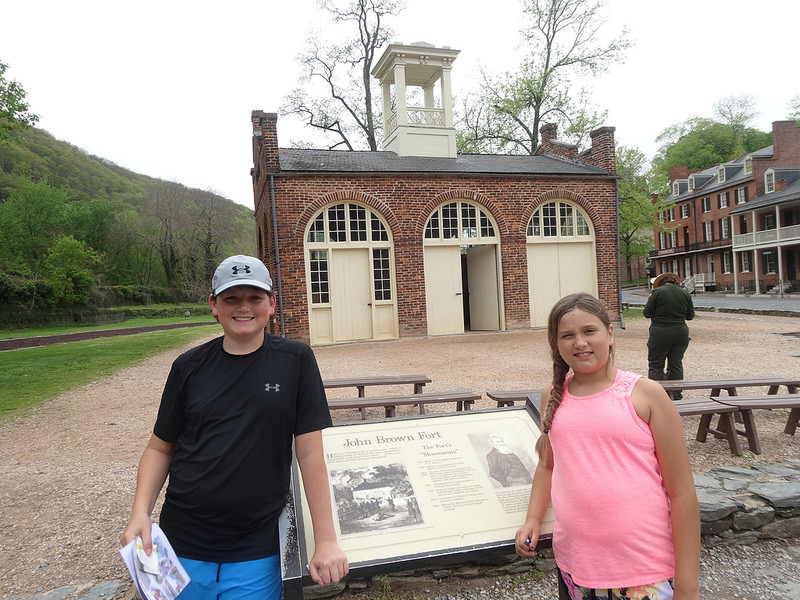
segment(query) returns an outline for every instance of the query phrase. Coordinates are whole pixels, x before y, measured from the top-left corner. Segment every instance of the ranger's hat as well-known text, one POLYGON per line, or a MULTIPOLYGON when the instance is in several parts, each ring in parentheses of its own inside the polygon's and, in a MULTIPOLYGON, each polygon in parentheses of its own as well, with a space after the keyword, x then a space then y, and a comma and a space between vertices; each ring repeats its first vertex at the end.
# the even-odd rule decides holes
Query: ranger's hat
POLYGON ((654 279, 653 283, 653 287, 657 288, 667 283, 672 283, 677 285, 680 281, 679 277, 676 273, 667 272, 659 275, 654 279))
POLYGON ((217 268, 212 279, 212 296, 215 297, 220 293, 234 286, 250 286, 261 289, 272 295, 273 290, 271 276, 265 265, 258 258, 242 255, 236 255, 223 260, 217 268))

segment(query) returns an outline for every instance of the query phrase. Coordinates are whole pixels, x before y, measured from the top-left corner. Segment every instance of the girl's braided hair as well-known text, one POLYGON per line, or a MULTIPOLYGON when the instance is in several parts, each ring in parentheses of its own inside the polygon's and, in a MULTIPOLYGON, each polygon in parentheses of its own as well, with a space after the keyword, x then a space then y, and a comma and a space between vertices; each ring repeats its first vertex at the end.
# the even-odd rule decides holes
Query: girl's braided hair
MULTIPOLYGON (((579 309, 597 317, 607 328, 611 326, 611 321, 605 308, 599 300, 590 294, 581 292, 566 296, 557 302, 551 310, 548 320, 548 337, 553 363, 553 373, 552 388, 546 412, 542 417, 542 434, 537 441, 536 450, 540 460, 546 460, 546 463, 552 464, 552 452, 549 441, 549 432, 555 413, 561 402, 564 384, 570 368, 559 352, 558 345, 558 329, 560 321, 565 314, 573 310, 579 309)), ((610 358, 613 358, 613 345, 610 349, 610 358)))

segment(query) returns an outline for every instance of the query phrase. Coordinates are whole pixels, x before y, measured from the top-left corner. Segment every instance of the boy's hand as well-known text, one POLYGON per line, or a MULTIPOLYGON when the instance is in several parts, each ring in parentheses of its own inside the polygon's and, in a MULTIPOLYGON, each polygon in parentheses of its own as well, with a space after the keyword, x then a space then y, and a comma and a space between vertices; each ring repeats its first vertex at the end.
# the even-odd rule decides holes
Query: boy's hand
POLYGON ((138 535, 142 540, 142 545, 146 555, 150 555, 152 551, 151 528, 152 524, 148 515, 133 515, 120 536, 120 543, 124 546, 135 540, 138 535))
POLYGON ((321 585, 335 583, 339 581, 347 575, 349 571, 349 565, 344 551, 334 542, 327 542, 315 547, 314 554, 308 566, 312 580, 316 583, 321 585))

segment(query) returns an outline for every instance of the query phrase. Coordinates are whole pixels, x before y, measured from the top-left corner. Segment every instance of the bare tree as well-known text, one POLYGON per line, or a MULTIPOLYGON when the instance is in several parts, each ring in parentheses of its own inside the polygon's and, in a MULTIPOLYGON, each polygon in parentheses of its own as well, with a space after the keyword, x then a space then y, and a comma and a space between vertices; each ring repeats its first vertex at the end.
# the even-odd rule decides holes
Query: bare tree
POLYGON ((579 143, 586 134, 605 119, 605 112, 598 113, 591 107, 589 91, 584 88, 573 91, 571 76, 602 74, 613 63, 620 62, 630 43, 624 29, 617 38, 607 43, 601 43, 599 31, 607 20, 601 13, 602 3, 598 0, 526 0, 523 11, 527 21, 523 35, 530 52, 516 70, 495 77, 482 71, 483 80, 477 101, 466 108, 459 126, 460 151, 497 151, 534 154, 539 144, 539 128, 546 122, 558 123, 565 140, 579 143))
POLYGON ((348 29, 348 41, 337 43, 335 39, 323 42, 316 36, 309 37, 307 49, 297 58, 304 72, 301 80, 305 85, 294 90, 284 101, 281 112, 299 116, 309 126, 324 133, 329 140, 329 148, 346 147, 349 151, 364 146, 376 151, 379 146, 379 112, 373 107, 374 83, 370 73, 376 58, 376 52, 393 36, 393 31, 384 25, 384 19, 397 14, 401 7, 399 0, 351 0, 341 8, 335 0, 318 0, 318 5, 329 14, 334 23, 354 26, 358 35, 352 35, 354 29, 348 29))

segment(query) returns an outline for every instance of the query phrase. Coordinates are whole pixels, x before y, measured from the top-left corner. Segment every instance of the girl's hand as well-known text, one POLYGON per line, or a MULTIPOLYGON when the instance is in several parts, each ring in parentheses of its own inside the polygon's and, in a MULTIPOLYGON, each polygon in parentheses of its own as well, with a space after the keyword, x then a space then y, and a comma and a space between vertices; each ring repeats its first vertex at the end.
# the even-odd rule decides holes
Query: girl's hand
POLYGON ((539 527, 534 527, 526 523, 526 524, 517 531, 515 537, 515 550, 518 555, 524 557, 531 557, 535 556, 535 548, 539 535, 539 527))

